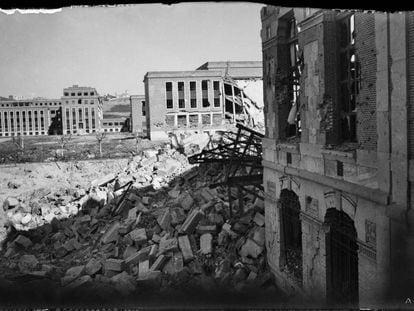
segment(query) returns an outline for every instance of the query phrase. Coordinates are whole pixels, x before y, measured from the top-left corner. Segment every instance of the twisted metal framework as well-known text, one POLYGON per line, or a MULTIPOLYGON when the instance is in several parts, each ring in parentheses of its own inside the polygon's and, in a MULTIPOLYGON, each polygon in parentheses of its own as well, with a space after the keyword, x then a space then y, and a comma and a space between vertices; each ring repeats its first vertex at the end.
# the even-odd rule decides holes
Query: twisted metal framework
POLYGON ((211 189, 218 186, 227 186, 230 206, 230 214, 232 214, 231 201, 232 203, 232 193, 231 188, 236 188, 239 200, 239 208, 243 209, 243 192, 253 195, 255 198, 264 199, 262 182, 263 178, 262 153, 262 142, 263 134, 243 125, 239 123, 236 126, 237 132, 225 132, 221 137, 219 141, 212 142, 209 149, 205 149, 200 153, 189 157, 189 162, 193 164, 199 163, 220 163, 225 164, 226 169, 222 180, 210 185, 211 189))

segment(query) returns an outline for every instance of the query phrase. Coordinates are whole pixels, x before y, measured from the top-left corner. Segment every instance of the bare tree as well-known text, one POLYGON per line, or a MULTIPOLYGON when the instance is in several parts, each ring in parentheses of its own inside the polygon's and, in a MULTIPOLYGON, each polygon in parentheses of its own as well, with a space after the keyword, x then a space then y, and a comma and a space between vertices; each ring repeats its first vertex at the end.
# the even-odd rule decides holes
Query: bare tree
POLYGON ((108 133, 101 130, 95 133, 97 134, 95 136, 98 142, 99 148, 99 152, 101 158, 102 156, 102 143, 105 138, 107 134, 108 133))
POLYGON ((16 155, 15 160, 16 163, 20 161, 21 157, 22 154, 23 156, 24 148, 24 140, 23 135, 17 135, 19 136, 14 135, 13 138, 13 144, 17 147, 16 151, 16 155))
MULTIPOLYGON (((66 134, 68 135, 62 135, 57 137, 57 141, 60 147, 61 156, 63 159, 64 153, 64 151, 66 146, 69 142, 71 140, 72 136, 71 134, 66 134)), ((56 156, 58 156, 58 152, 56 152, 56 156)))

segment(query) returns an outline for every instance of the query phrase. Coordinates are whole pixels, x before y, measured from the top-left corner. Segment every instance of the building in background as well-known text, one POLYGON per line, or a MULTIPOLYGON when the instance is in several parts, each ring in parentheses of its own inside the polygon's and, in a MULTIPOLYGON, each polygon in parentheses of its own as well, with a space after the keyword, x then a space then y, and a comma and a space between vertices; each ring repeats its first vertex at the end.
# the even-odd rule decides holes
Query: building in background
POLYGON ((310 297, 323 299, 331 303, 374 305, 387 301, 405 301, 413 287, 414 219, 412 211, 414 140, 414 14, 356 13, 309 9, 297 9, 268 6, 261 9, 263 62, 264 73, 263 80, 265 115, 265 137, 263 141, 263 153, 266 223, 266 241, 268 261, 280 288, 310 297))
POLYGON ((260 106, 247 95, 243 87, 239 86, 236 79, 253 82, 261 79, 260 75, 261 69, 261 62, 211 62, 203 65, 195 71, 179 71, 149 72, 144 76, 145 92, 145 102, 147 134, 151 140, 159 140, 168 139, 168 133, 201 133, 205 132, 212 133, 226 129, 237 122, 244 122, 253 125, 263 122, 263 113, 260 106))
POLYGON ((25 135, 29 136, 36 135, 48 135, 50 130, 56 133, 61 129, 58 122, 61 118, 61 111, 62 103, 60 99, 42 99, 20 100, 10 99, 0 100, 0 137, 8 137, 18 135, 25 135))
POLYGON ((102 101, 95 88, 89 87, 80 87, 76 84, 71 87, 65 88, 63 91, 63 97, 61 98, 62 104, 62 118, 63 134, 82 134, 93 133, 102 128, 103 110, 103 106, 102 101))
POLYGON ((130 95, 130 110, 131 114, 130 123, 130 130, 132 133, 136 133, 142 136, 147 136, 146 113, 145 95, 130 95))

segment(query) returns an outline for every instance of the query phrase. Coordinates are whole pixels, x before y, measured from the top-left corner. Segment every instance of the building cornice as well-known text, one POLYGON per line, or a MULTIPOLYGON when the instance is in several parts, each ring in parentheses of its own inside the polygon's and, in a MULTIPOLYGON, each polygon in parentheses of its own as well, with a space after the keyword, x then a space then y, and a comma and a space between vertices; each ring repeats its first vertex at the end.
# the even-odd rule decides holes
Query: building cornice
POLYGON ((337 179, 316 173, 311 172, 301 169, 290 167, 285 166, 264 160, 263 159, 262 163, 264 167, 275 170, 284 174, 293 176, 313 182, 332 188, 346 192, 376 203, 384 205, 390 205, 390 198, 388 194, 380 190, 366 187, 342 180, 337 179))

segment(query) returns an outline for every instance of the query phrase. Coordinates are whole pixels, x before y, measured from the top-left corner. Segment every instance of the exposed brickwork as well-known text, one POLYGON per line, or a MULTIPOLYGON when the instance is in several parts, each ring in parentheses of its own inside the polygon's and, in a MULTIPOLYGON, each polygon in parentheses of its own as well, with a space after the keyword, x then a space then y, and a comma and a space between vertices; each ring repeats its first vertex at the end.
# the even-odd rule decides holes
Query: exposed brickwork
POLYGON ((377 64, 375 48, 375 27, 374 14, 364 13, 355 13, 356 49, 357 58, 359 62, 361 70, 361 86, 357 101, 357 137, 360 145, 360 149, 371 150, 375 150, 377 146, 376 96, 376 72, 377 64))

